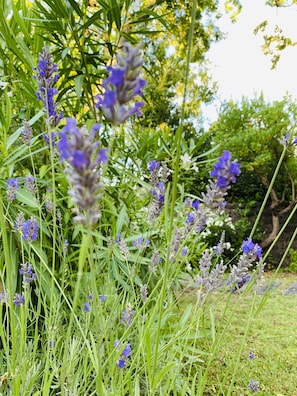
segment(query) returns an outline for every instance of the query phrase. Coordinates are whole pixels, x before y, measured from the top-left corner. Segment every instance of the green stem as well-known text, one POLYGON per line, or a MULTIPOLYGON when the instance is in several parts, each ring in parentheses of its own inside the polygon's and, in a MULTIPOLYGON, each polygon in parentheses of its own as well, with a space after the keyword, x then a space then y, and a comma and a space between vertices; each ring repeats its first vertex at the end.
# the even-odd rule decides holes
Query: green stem
POLYGON ((89 248, 92 242, 92 236, 90 232, 86 232, 88 233, 83 233, 82 242, 80 248, 79 258, 78 263, 78 267, 77 280, 75 286, 74 296, 72 304, 72 314, 70 318, 70 322, 68 327, 67 336, 67 340, 69 337, 72 329, 73 320, 78 303, 80 291, 81 291, 81 282, 87 257, 88 257, 88 254, 89 248))
POLYGON ((197 0, 194 0, 192 5, 191 18, 191 23, 189 28, 188 41, 188 49, 185 72, 184 79, 184 89, 181 116, 178 128, 176 133, 175 140, 176 153, 173 176, 171 205, 167 240, 169 241, 168 246, 163 279, 159 301, 159 309, 158 328, 157 333, 153 367, 153 376, 156 371, 158 358, 161 329, 161 324, 164 310, 163 307, 168 286, 168 278, 170 266, 169 258, 170 256, 170 242, 172 238, 173 225, 175 209, 175 205, 177 194, 178 177, 180 164, 181 146, 183 126, 185 115, 186 99, 188 86, 189 72, 193 39, 197 5, 197 0))
MULTIPOLYGON (((10 328, 12 344, 11 353, 12 369, 14 372, 16 365, 16 355, 17 347, 16 328, 14 312, 13 301, 13 295, 14 291, 13 284, 14 284, 13 280, 16 275, 14 271, 15 267, 12 262, 11 258, 10 249, 7 233, 6 224, 3 207, 2 193, 0 189, 0 228, 2 237, 2 241, 4 253, 4 258, 6 270, 6 276, 8 287, 9 300, 10 328)), ((3 268, 0 269, 3 271, 3 268)))
MULTIPOLYGON (((262 260, 264 263, 271 251, 274 247, 278 241, 280 237, 291 220, 295 213, 297 209, 297 204, 296 204, 280 230, 270 246, 269 247, 264 256, 262 260)), ((291 243, 287 246, 286 253, 286 254, 283 255, 278 267, 279 268, 281 264, 282 264, 287 253, 289 248, 290 248, 290 244, 292 244, 292 241, 289 242, 291 243)), ((297 227, 294 232, 294 235, 296 235, 297 231, 297 227)))
POLYGON ((277 165, 275 169, 274 173, 268 188, 260 209, 257 216, 250 234, 250 238, 252 238, 255 232, 259 222, 262 215, 271 192, 277 176, 279 172, 280 168, 285 156, 287 149, 285 145, 277 165))

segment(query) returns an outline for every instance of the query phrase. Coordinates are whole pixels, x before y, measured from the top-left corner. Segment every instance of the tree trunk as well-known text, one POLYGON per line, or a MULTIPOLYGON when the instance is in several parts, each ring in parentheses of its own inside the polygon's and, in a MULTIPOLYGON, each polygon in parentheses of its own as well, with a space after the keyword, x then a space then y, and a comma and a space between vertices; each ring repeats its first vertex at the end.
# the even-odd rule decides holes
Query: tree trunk
MULTIPOLYGON (((271 192, 270 193, 271 203, 270 207, 272 212, 272 230, 268 236, 260 244, 262 248, 265 248, 269 246, 273 241, 276 237, 280 229, 279 213, 278 208, 278 207, 282 202, 277 196, 276 191, 272 188, 271 192)), ((264 186, 268 189, 269 185, 269 181, 266 177, 262 177, 262 182, 264 186)))
POLYGON ((275 210, 272 210, 272 230, 271 232, 260 244, 263 249, 269 246, 273 241, 276 237, 280 229, 279 213, 278 215, 275 210))
MULTIPOLYGON (((280 209, 281 205, 285 202, 284 193, 282 199, 279 199, 274 189, 272 189, 270 194, 271 202, 270 206, 272 215, 272 230, 268 236, 260 243, 261 247, 264 248, 268 247, 274 240, 277 236, 280 229, 280 216, 291 211, 295 203, 295 191, 292 187, 292 196, 293 200, 289 205, 282 209, 280 209)), ((269 183, 266 178, 262 178, 262 182, 267 189, 269 187, 269 183)))

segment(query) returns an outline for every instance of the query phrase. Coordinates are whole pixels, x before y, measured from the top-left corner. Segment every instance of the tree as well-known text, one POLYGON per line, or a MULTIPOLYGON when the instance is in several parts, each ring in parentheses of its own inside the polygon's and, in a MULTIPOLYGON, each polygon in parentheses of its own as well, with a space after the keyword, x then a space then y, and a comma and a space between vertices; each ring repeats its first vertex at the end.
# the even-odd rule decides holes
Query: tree
MULTIPOLYGON (((249 179, 257 178, 259 185, 268 188, 276 166, 283 150, 282 144, 288 146, 280 171, 270 194, 270 205, 272 220, 272 231, 262 243, 262 247, 268 247, 276 236, 280 228, 280 216, 290 211, 296 201, 295 191, 297 180, 297 161, 294 154, 294 147, 290 142, 297 131, 297 103, 288 98, 268 104, 261 95, 259 98, 249 99, 243 98, 241 103, 228 102, 223 105, 218 120, 211 126, 210 131, 213 141, 223 149, 228 148, 232 153, 233 157, 243 164, 243 171, 245 175, 243 182, 248 183, 249 179)), ((247 189, 241 183, 240 197, 244 199, 249 198, 246 193, 247 189)), ((238 184, 240 185, 240 178, 238 184)))
MULTIPOLYGON (((263 33, 263 42, 262 49, 264 54, 271 57, 271 68, 274 69, 276 68, 281 56, 281 54, 285 49, 289 47, 293 47, 297 45, 297 41, 288 36, 284 34, 281 26, 275 25, 273 29, 269 31, 269 24, 267 20, 265 20, 258 25, 254 30, 254 34, 263 33)), ((267 0, 266 3, 269 7, 282 8, 293 7, 297 5, 297 0, 267 0)))

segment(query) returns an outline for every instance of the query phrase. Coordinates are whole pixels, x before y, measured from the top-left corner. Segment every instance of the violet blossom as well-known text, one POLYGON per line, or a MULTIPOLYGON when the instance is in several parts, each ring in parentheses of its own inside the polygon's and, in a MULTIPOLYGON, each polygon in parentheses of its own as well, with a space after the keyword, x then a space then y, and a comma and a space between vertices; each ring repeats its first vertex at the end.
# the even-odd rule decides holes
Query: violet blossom
POLYGON ((259 245, 253 242, 251 238, 249 238, 245 241, 244 241, 241 248, 243 253, 239 258, 237 264, 233 266, 231 270, 229 279, 227 283, 233 286, 232 292, 238 289, 243 287, 245 283, 246 283, 250 280, 250 276, 248 273, 249 267, 255 266, 258 270, 261 267, 262 249, 259 245))
POLYGON ((17 178, 8 178, 6 182, 6 186, 7 188, 6 193, 8 201, 11 202, 15 199, 16 199, 16 194, 19 188, 19 179, 17 178))
POLYGON ((141 46, 140 44, 134 49, 130 43, 126 42, 123 45, 123 56, 117 55, 117 64, 114 68, 113 66, 108 66, 107 69, 109 76, 104 80, 102 85, 105 90, 104 94, 96 97, 97 100, 96 107, 101 108, 103 113, 108 120, 115 124, 121 124, 134 115, 142 116, 141 109, 143 106, 143 102, 138 101, 133 104, 128 106, 128 104, 138 96, 144 95, 142 91, 147 82, 140 78, 140 68, 143 64, 143 60, 139 54, 141 46))
POLYGON ((102 166, 108 162, 108 148, 100 148, 100 143, 98 139, 98 132, 100 128, 100 124, 95 124, 89 133, 85 128, 78 128, 74 118, 67 118, 65 126, 59 134, 60 140, 58 143, 58 149, 61 161, 66 161, 69 165, 66 171, 68 181, 71 186, 69 193, 73 202, 79 207, 76 211, 75 221, 81 222, 83 224, 93 226, 101 216, 99 205, 99 200, 102 194, 103 186, 101 179, 102 166))
POLYGON ((161 162, 153 160, 149 163, 148 168, 150 175, 150 179, 152 200, 151 204, 149 208, 149 222, 151 222, 160 215, 164 206, 165 202, 165 193, 166 191, 165 184, 167 181, 169 175, 169 171, 167 167, 165 162, 159 163, 161 162))
POLYGON ((214 178, 214 180, 210 180, 205 193, 202 194, 204 204, 210 208, 216 208, 223 209, 226 205, 225 196, 227 195, 227 191, 230 187, 230 183, 236 183, 236 177, 240 175, 240 169, 241 165, 235 161, 231 162, 231 152, 224 150, 222 155, 214 166, 213 170, 210 172, 210 176, 214 178))
POLYGON ((38 83, 39 88, 36 93, 37 99, 41 100, 43 104, 47 117, 48 124, 52 127, 56 127, 59 123, 63 117, 63 114, 57 110, 54 98, 58 93, 58 90, 55 86, 56 82, 58 81, 59 75, 57 71, 57 65, 53 63, 52 57, 47 47, 46 46, 40 54, 39 52, 39 61, 37 67, 33 68, 36 73, 34 77, 38 83))
MULTIPOLYGON (((128 358, 131 356, 132 352, 130 343, 127 343, 125 347, 121 352, 121 354, 116 364, 117 367, 121 369, 126 367, 128 362, 128 358)), ((119 340, 115 340, 114 345, 114 346, 118 352, 123 346, 122 344, 119 340)))

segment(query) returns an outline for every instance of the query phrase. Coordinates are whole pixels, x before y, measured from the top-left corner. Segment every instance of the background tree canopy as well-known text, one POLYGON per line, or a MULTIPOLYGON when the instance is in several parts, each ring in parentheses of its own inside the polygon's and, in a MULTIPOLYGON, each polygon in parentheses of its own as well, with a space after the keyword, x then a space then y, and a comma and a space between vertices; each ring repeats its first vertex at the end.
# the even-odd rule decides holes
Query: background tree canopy
POLYGON ((213 123, 210 129, 211 137, 214 143, 219 145, 220 149, 228 148, 232 153, 233 157, 243 164, 241 177, 233 191, 237 199, 250 200, 256 197, 258 201, 262 200, 272 178, 273 174, 283 150, 284 145, 288 145, 286 153, 275 184, 270 194, 273 226, 272 232, 263 243, 264 246, 269 245, 279 230, 279 216, 291 209, 296 200, 295 191, 297 180, 297 160, 294 152, 296 146, 291 144, 293 138, 297 133, 297 104, 288 97, 268 104, 261 95, 259 98, 249 99, 243 98, 241 103, 235 103, 231 101, 222 105, 221 111, 217 121, 213 123))

